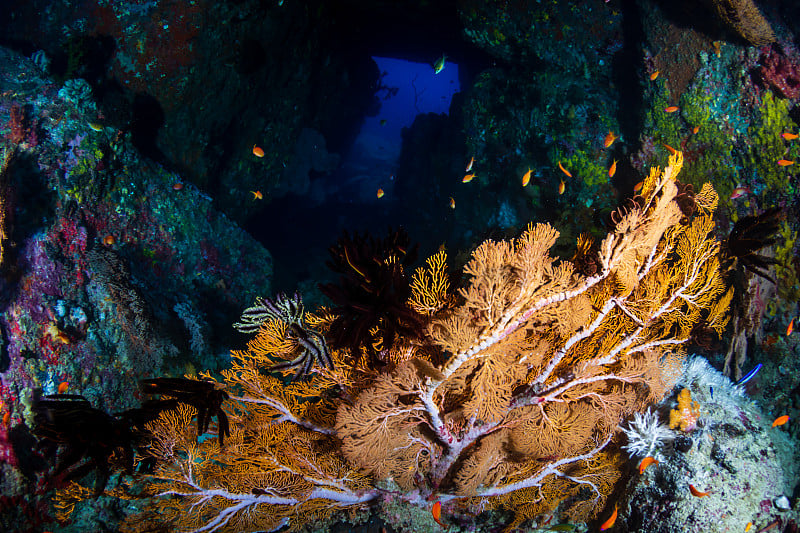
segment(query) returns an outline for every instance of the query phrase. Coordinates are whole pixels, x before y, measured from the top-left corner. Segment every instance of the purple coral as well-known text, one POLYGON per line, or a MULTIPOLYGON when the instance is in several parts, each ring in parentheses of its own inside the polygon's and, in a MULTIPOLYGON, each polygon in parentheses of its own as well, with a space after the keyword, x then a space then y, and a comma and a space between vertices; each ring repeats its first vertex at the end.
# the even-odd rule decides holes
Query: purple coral
POLYGON ((758 74, 763 84, 773 89, 784 98, 795 99, 800 95, 800 58, 795 48, 786 48, 773 44, 762 48, 759 63, 758 74))

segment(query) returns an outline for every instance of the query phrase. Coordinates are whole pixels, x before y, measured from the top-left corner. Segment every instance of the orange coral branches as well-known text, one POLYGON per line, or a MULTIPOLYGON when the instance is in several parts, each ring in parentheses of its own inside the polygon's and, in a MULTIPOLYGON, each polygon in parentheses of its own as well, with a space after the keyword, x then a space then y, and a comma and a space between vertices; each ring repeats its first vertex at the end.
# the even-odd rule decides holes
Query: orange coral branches
POLYGON ((718 332, 725 328, 731 295, 722 284, 711 220, 718 196, 708 184, 690 199, 676 183, 683 155, 676 151, 665 170, 652 169, 638 196, 614 213, 615 227, 598 245, 583 237, 574 261, 562 261, 549 255, 559 233, 547 224, 530 225, 517 240, 481 243, 464 269, 468 284, 450 294, 443 253, 435 255, 413 277, 409 305, 424 318, 424 333, 408 339, 400 333, 386 349, 388 365, 378 370, 350 362, 344 350, 330 350, 331 364, 315 365, 289 385, 266 371, 277 361, 294 361, 308 347, 298 342, 297 327, 318 332, 320 345, 336 315, 323 309, 319 314, 273 312, 267 301, 245 314, 248 330, 257 334, 244 350, 233 352, 233 366, 223 373, 232 398, 224 407, 232 424, 224 452, 213 437, 197 443, 188 426, 192 414, 165 415, 150 428, 158 470, 153 476, 156 494, 185 498, 180 514, 170 499, 158 499, 160 519, 204 532, 234 526, 236 530, 298 528, 311 519, 328 517, 337 509, 362 507, 379 496, 427 508, 438 500, 444 514, 504 506, 515 512, 514 526, 569 501, 564 510, 567 519, 584 520, 602 509, 623 464, 616 451, 619 422, 662 398, 675 383, 685 354, 681 347, 698 321, 718 332))

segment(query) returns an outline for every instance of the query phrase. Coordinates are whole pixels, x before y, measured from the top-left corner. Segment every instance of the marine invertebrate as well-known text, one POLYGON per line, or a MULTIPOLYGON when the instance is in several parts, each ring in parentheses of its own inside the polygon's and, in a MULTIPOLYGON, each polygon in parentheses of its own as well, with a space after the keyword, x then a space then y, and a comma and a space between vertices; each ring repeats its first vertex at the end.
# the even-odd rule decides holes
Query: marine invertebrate
POLYGON ((627 451, 630 456, 634 456, 643 457, 652 456, 665 444, 675 438, 674 432, 668 427, 660 422, 657 412, 649 408, 646 412, 640 412, 634 413, 633 419, 629 422, 627 428, 623 427, 622 430, 625 434, 628 442, 622 447, 627 451))
POLYGON ((63 454, 55 470, 55 476, 66 474, 64 480, 78 480, 95 470, 96 476, 94 496, 100 495, 104 489, 110 474, 110 461, 115 452, 120 452, 126 469, 132 472, 134 434, 125 420, 114 417, 92 406, 83 396, 61 394, 38 398, 33 402, 34 424, 34 433, 46 441, 58 446, 64 446, 63 454))
POLYGON ((330 248, 331 260, 326 263, 329 268, 340 275, 339 282, 320 285, 320 289, 333 303, 332 311, 335 317, 329 326, 326 335, 333 347, 340 348, 349 348, 352 358, 357 359, 364 355, 376 365, 387 364, 385 350, 392 345, 397 337, 419 337, 422 330, 421 315, 407 303, 412 292, 406 269, 416 259, 418 245, 411 246, 408 234, 403 228, 390 232, 384 239, 377 239, 366 234, 350 236, 346 231, 336 245, 330 248))
POLYGON ((788 51, 774 44, 763 48, 759 61, 758 75, 766 86, 773 88, 782 98, 794 99, 800 96, 800 59, 794 50, 788 51))
POLYGON ((281 361, 269 367, 270 371, 296 370, 293 380, 308 375, 316 363, 325 368, 333 369, 333 365, 324 336, 307 325, 305 321, 302 298, 298 292, 291 297, 281 293, 274 299, 257 298, 255 305, 245 310, 240 321, 234 324, 235 328, 244 333, 253 333, 264 327, 268 333, 269 342, 262 347, 281 361))
POLYGON ((688 388, 682 389, 677 398, 677 407, 670 411, 670 420, 669 427, 672 429, 678 428, 684 432, 690 432, 696 428, 700 414, 699 403, 692 400, 691 392, 688 388))
POLYGON ((771 208, 757 215, 751 215, 741 218, 734 226, 724 244, 722 251, 725 258, 724 264, 729 268, 735 268, 739 266, 748 271, 770 281, 775 284, 775 280, 766 269, 778 262, 773 258, 757 253, 760 249, 774 244, 777 240, 780 223, 783 217, 783 212, 781 208, 771 208))
POLYGON ((229 395, 220 384, 209 380, 204 381, 181 378, 162 378, 142 380, 140 385, 143 392, 149 394, 157 394, 163 397, 174 399, 179 403, 187 404, 193 407, 197 413, 197 436, 202 435, 208 429, 213 415, 217 417, 218 436, 220 447, 224 446, 224 438, 230 435, 230 427, 228 417, 222 407, 223 403, 229 399, 229 395))
POLYGON ((775 36, 771 27, 752 0, 712 0, 716 13, 727 26, 741 37, 757 47, 775 41, 775 36))

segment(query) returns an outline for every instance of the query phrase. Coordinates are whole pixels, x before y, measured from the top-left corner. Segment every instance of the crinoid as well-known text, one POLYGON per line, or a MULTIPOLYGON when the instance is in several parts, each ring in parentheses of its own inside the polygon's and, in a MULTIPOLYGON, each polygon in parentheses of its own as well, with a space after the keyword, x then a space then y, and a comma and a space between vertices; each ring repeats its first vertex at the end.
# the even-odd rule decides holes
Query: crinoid
POLYGON ((410 247, 410 238, 402 228, 395 231, 390 230, 385 239, 376 239, 367 234, 350 236, 346 232, 330 250, 331 260, 326 263, 330 269, 341 275, 338 282, 321 285, 320 289, 332 301, 335 318, 331 323, 327 335, 332 347, 349 349, 354 361, 366 354, 372 364, 380 366, 387 363, 381 353, 390 349, 398 335, 407 338, 418 338, 422 328, 422 317, 407 304, 411 291, 409 278, 405 270, 417 257, 417 246, 410 247))
POLYGON ((610 219, 613 226, 617 226, 625 216, 626 216, 634 209, 641 209, 644 207, 645 199, 640 195, 636 195, 631 198, 626 199, 623 205, 620 206, 610 213, 610 219))
POLYGON ((593 276, 599 272, 602 267, 598 253, 597 246, 595 246, 594 239, 588 234, 579 234, 577 241, 577 249, 571 260, 577 271, 588 277, 593 276))
POLYGON ((33 403, 34 423, 34 433, 44 441, 57 446, 63 446, 63 454, 54 470, 57 477, 65 473, 64 481, 79 480, 94 470, 96 475, 94 496, 99 496, 104 490, 111 471, 111 457, 116 455, 120 457, 126 470, 132 474, 135 437, 126 419, 112 416, 94 407, 83 396, 60 394, 36 398, 33 403))
POLYGON ((683 225, 688 225, 691 218, 695 213, 697 209, 697 205, 694 188, 692 184, 685 184, 676 179, 676 184, 678 191, 674 200, 677 204, 683 215, 679 222, 683 225))
POLYGON ((175 405, 170 399, 190 405, 197 410, 197 433, 198 437, 207 431, 213 416, 217 415, 219 446, 224 446, 224 438, 230 434, 228 417, 222 408, 222 404, 229 399, 228 393, 220 388, 219 384, 212 381, 196 380, 181 378, 154 378, 140 381, 140 387, 143 392, 149 394, 159 394, 164 401, 171 402, 167 405, 175 405))
MULTIPOLYGON (((334 366, 323 335, 306 324, 304 307, 301 295, 296 293, 290 297, 285 294, 280 294, 274 299, 258 297, 254 305, 244 311, 239 322, 234 324, 235 328, 244 333, 257 333, 266 322, 271 320, 286 323, 285 338, 289 339, 294 349, 287 360, 268 367, 270 371, 279 371, 287 369, 296 369, 293 380, 310 374, 315 364, 332 370, 334 366)), ((274 354, 278 356, 285 354, 274 354)))
POLYGON ((723 257, 722 264, 730 270, 735 269, 739 266, 775 284, 776 280, 768 273, 769 265, 778 264, 776 259, 757 253, 762 248, 774 244, 777 239, 779 224, 782 219, 783 213, 780 208, 771 208, 758 215, 745 216, 736 222, 728 238, 724 241, 722 249, 723 257))

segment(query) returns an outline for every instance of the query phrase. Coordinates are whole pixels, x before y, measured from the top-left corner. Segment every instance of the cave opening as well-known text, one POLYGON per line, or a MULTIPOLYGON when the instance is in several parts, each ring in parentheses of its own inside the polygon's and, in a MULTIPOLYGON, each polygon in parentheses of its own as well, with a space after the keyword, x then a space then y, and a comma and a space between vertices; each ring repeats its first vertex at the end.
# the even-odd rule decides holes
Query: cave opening
MULTIPOLYGON (((372 97, 378 103, 340 130, 323 131, 329 151, 335 151, 340 157, 340 163, 334 171, 322 174, 310 171, 310 190, 304 194, 291 193, 273 201, 267 208, 248 221, 247 229, 267 247, 274 257, 273 293, 300 290, 305 294, 315 293, 316 283, 331 280, 334 276, 325 266, 329 249, 345 230, 351 233, 368 231, 376 237, 384 237, 388 227, 405 226, 415 240, 413 222, 404 216, 399 194, 393 197, 403 142, 416 117, 429 113, 448 116, 454 95, 470 84, 476 75, 491 64, 491 59, 464 39, 455 6, 442 3, 434 11, 424 13, 384 10, 354 15, 343 11, 336 16, 348 22, 347 42, 338 44, 361 63, 366 53, 381 74, 373 87, 372 97), (443 68, 435 69, 436 62, 445 56, 443 68)), ((423 185, 426 176, 409 177, 423 185)))

